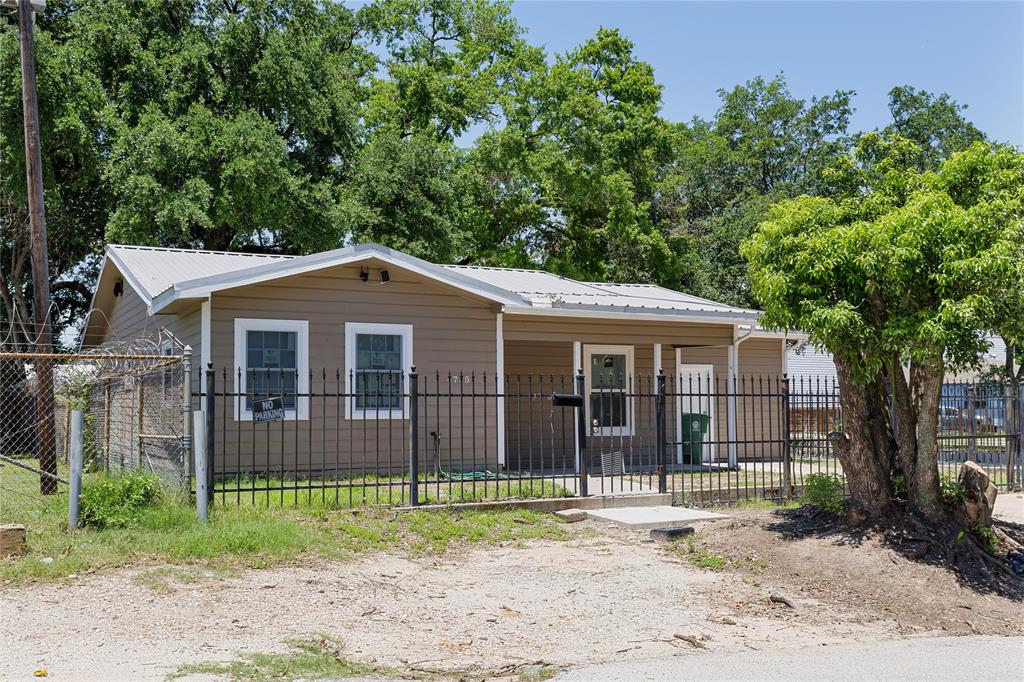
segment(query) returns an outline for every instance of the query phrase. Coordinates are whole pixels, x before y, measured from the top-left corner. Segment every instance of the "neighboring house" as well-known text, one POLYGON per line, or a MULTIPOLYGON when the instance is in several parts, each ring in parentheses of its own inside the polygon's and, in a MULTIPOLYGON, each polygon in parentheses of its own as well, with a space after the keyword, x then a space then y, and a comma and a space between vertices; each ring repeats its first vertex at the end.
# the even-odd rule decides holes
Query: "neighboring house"
MULTIPOLYGON (((831 354, 816 349, 804 342, 791 347, 787 354, 787 370, 790 377, 797 379, 802 377, 809 381, 817 379, 832 381, 836 379, 836 369, 831 354)), ((999 336, 988 337, 989 348, 982 359, 982 367, 1001 366, 1005 363, 1006 345, 999 336)), ((979 377, 978 371, 966 371, 958 374, 949 374, 946 378, 947 382, 971 382, 979 377)))
MULTIPOLYGON (((555 434, 550 399, 510 405, 512 394, 548 394, 562 385, 572 392, 572 376, 581 368, 585 377, 587 418, 595 434, 652 446, 653 402, 636 395, 653 389, 652 377, 662 370, 676 382, 724 388, 730 376, 754 374, 778 377, 784 369, 785 337, 757 329, 758 311, 733 307, 651 285, 581 282, 538 270, 438 265, 371 243, 327 252, 295 257, 109 245, 81 342, 86 347, 151 333, 163 327, 192 348, 197 368, 215 367, 219 390, 240 394, 216 417, 237 451, 244 452, 252 418, 251 395, 284 394, 287 428, 302 435, 304 447, 314 451, 342 448, 354 433, 367 440, 368 423, 377 433, 352 458, 379 454, 390 425, 373 422, 401 420, 409 405, 396 396, 407 390, 404 377, 412 368, 432 382, 450 372, 487 380, 490 393, 510 396, 502 409, 479 415, 477 429, 494 443, 472 447, 493 449, 499 465, 530 467, 537 449, 557 464, 571 466, 573 429, 555 434), (348 393, 343 405, 310 407, 309 391, 348 393), (363 399, 362 394, 382 390, 395 398, 363 399)), ((726 457, 712 446, 734 428, 734 441, 744 439, 745 407, 715 394, 705 401, 675 399, 672 409, 677 427, 680 413, 702 411, 712 417, 707 458, 726 457)), ((439 403, 427 431, 440 434, 448 408, 439 403)), ((453 444, 446 455, 454 458, 471 446, 453 444)), ((731 447, 727 457, 734 463, 738 453, 731 447)))
POLYGON ((816 349, 807 343, 803 342, 795 345, 788 350, 786 359, 788 376, 795 382, 803 381, 807 383, 821 381, 831 383, 837 380, 836 369, 831 354, 816 349))

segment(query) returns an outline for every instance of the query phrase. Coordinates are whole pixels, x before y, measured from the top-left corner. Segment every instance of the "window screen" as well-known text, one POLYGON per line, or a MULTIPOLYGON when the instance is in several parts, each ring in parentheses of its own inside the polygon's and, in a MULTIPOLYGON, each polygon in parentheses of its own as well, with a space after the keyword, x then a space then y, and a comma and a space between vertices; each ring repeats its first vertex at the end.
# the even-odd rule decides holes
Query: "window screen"
POLYGON ((397 409, 401 407, 403 394, 402 335, 356 333, 355 338, 356 342, 355 375, 355 404, 358 409, 397 409))
POLYGON ((248 330, 246 334, 246 361, 247 383, 246 408, 250 409, 254 399, 282 396, 285 409, 294 409, 296 404, 297 366, 297 333, 285 331, 266 331, 248 330))

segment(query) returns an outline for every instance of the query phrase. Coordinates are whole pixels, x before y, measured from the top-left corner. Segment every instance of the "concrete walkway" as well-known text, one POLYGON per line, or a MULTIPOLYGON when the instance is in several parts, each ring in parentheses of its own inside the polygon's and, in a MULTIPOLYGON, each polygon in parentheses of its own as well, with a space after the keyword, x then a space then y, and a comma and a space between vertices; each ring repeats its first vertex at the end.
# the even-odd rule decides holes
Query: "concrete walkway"
POLYGON ((1018 682, 1024 678, 1024 639, 991 637, 948 637, 914 639, 790 650, 776 650, 688 653, 664 657, 599 664, 571 670, 554 678, 559 682, 605 681, 612 682, 670 681, 675 682, 757 681, 870 682, 896 681, 905 682, 962 682, 966 680, 983 680, 987 682, 1018 682))
POLYGON ((1010 522, 1024 525, 1024 493, 1016 492, 1008 492, 1000 491, 996 499, 995 507, 993 511, 993 516, 1002 520, 1010 522))

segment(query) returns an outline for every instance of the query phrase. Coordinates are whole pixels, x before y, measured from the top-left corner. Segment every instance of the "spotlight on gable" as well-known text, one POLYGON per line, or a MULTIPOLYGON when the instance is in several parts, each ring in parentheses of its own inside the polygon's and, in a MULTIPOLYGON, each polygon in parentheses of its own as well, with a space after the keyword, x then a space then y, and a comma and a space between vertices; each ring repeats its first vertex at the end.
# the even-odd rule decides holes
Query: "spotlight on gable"
POLYGON ((369 278, 369 270, 365 267, 361 269, 359 277, 363 282, 367 282, 369 278))

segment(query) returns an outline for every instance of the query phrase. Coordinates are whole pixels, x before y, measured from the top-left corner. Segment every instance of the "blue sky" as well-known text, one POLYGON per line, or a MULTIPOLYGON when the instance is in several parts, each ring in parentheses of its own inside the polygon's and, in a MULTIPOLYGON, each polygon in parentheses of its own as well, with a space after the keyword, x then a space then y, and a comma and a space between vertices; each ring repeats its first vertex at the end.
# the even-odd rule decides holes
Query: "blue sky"
POLYGON ((968 106, 967 117, 994 139, 1024 146, 1024 2, 690 2, 521 0, 513 5, 513 14, 527 28, 529 43, 544 46, 550 52, 563 52, 583 42, 602 26, 620 28, 636 45, 636 55, 654 66, 657 79, 664 85, 664 115, 673 121, 712 116, 719 105, 716 90, 733 86, 759 74, 768 77, 784 72, 793 94, 804 99, 842 89, 856 90, 852 130, 868 129, 888 123, 887 94, 893 85, 908 84, 934 92, 946 92, 968 106))

